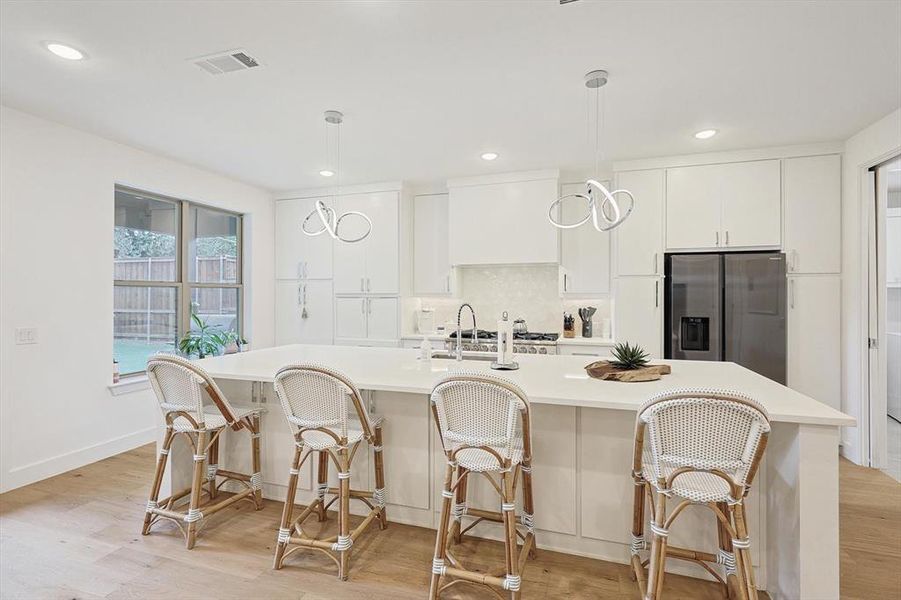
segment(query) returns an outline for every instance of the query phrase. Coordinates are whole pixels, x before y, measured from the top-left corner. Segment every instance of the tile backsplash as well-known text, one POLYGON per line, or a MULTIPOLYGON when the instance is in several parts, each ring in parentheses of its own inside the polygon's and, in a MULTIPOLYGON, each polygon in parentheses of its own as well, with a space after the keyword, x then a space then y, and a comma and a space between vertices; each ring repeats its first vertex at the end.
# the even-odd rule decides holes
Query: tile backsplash
MULTIPOLYGON (((530 331, 553 332, 562 332, 564 311, 575 315, 576 331, 580 335, 581 322, 577 312, 578 307, 594 306, 598 309, 593 318, 594 337, 601 337, 603 320, 611 317, 611 302, 609 298, 562 298, 559 292, 558 269, 556 265, 502 265, 498 266, 470 266, 458 268, 460 297, 430 297, 414 298, 405 303, 404 334, 416 333, 416 312, 421 307, 435 308, 435 321, 436 327, 451 321, 456 323, 457 310, 462 302, 469 302, 475 310, 479 328, 493 331, 503 312, 507 311, 510 319, 524 318, 530 331)), ((464 327, 471 322, 468 314, 464 319, 464 327)))

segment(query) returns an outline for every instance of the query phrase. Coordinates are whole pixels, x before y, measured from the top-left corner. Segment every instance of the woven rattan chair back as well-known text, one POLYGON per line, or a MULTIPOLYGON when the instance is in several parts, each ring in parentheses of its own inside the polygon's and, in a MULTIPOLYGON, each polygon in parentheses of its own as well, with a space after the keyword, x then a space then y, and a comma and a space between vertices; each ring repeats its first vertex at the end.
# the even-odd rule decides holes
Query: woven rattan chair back
MULTIPOLYGON (((431 396, 445 448, 456 447, 474 447, 487 446, 501 449, 503 458, 510 458, 513 448, 523 437, 522 432, 530 429, 522 427, 529 419, 529 403, 526 395, 519 387, 505 379, 482 373, 459 372, 448 376, 435 386, 431 396)), ((522 440, 522 444, 528 445, 528 440, 522 440)))
POLYGON ((744 394, 722 390, 699 390, 688 389, 672 391, 653 397, 639 409, 639 418, 647 425, 647 434, 656 476, 663 477, 667 468, 716 469, 730 476, 736 485, 743 487, 751 483, 761 448, 761 441, 770 429, 768 414, 763 406, 744 394))
POLYGON ((288 421, 302 429, 314 429, 327 428, 337 430, 342 438, 347 436, 349 411, 348 404, 352 405, 366 438, 372 439, 372 425, 367 411, 364 407, 360 391, 348 377, 331 368, 312 363, 302 363, 286 366, 279 370, 275 377, 274 386, 288 421))
POLYGON ((204 370, 195 364, 179 356, 159 354, 148 359, 146 372, 164 415, 173 412, 185 412, 201 426, 204 422, 204 391, 213 400, 212 404, 220 411, 230 425, 236 421, 235 412, 211 376, 204 370))

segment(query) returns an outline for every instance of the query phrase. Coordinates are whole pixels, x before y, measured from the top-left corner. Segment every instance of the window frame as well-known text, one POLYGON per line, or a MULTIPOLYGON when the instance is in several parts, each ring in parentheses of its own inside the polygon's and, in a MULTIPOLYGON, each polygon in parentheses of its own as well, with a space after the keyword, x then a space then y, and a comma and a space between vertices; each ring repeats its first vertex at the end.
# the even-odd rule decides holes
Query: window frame
MULTIPOLYGON (((174 204, 180 213, 176 232, 176 281, 130 280, 113 279, 113 288, 125 286, 157 288, 156 287, 174 288, 176 292, 176 346, 181 337, 190 329, 192 296, 193 289, 211 288, 218 289, 237 289, 236 318, 236 332, 239 338, 243 338, 244 326, 244 295, 243 240, 244 214, 210 205, 163 195, 124 185, 116 184, 114 188, 114 212, 115 210, 115 192, 121 192, 134 194, 151 199, 174 204), (221 282, 202 283, 189 281, 189 262, 186 258, 190 253, 190 233, 188 229, 191 209, 195 207, 237 217, 236 238, 236 248, 235 283, 221 282)), ((143 371, 120 373, 120 377, 129 377, 143 374, 143 371)))

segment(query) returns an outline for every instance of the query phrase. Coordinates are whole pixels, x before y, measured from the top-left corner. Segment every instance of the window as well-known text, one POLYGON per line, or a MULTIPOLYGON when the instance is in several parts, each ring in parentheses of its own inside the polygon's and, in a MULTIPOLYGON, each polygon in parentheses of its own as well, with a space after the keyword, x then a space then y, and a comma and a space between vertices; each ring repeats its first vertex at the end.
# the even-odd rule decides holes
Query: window
POLYGON ((242 330, 241 308, 243 299, 241 264, 241 238, 242 216, 232 213, 118 186, 115 191, 114 246, 114 305, 113 310, 114 354, 123 375, 142 372, 150 355, 159 352, 176 352, 178 340, 188 327, 196 328, 192 315, 211 326, 240 335, 242 330))

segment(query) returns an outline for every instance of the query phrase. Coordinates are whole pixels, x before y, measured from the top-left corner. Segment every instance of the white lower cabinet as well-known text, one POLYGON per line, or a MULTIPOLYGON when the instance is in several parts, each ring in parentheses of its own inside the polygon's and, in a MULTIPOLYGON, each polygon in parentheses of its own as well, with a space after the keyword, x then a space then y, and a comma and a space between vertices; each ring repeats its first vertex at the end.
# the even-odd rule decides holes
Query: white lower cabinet
POLYGON ((617 341, 640 345, 651 357, 658 358, 662 357, 662 326, 664 279, 657 277, 620 277, 615 280, 614 321, 614 337, 617 341))
POLYGON ((303 343, 304 344, 331 344, 333 340, 333 307, 332 284, 331 280, 277 280, 276 285, 276 326, 275 339, 276 345, 303 343), (305 304, 307 317, 302 317, 305 304))
POLYGON ((431 455, 429 451, 431 431, 435 428, 431 421, 431 404, 420 395, 398 393, 372 392, 373 412, 385 418, 383 432, 384 463, 388 504, 413 508, 430 509, 430 479, 431 455))
POLYGON ((354 297, 335 297, 335 343, 361 343, 368 345, 380 344, 397 345, 399 341, 399 320, 398 309, 399 299, 395 297, 379 297, 358 296, 354 297))
POLYGON ((787 358, 787 383, 789 387, 837 409, 841 408, 841 276, 798 275, 788 277, 787 358))
POLYGON ((558 342, 557 351, 559 355, 589 356, 594 357, 605 357, 609 355, 613 345, 612 343, 606 344, 566 344, 565 339, 561 338, 558 342))

